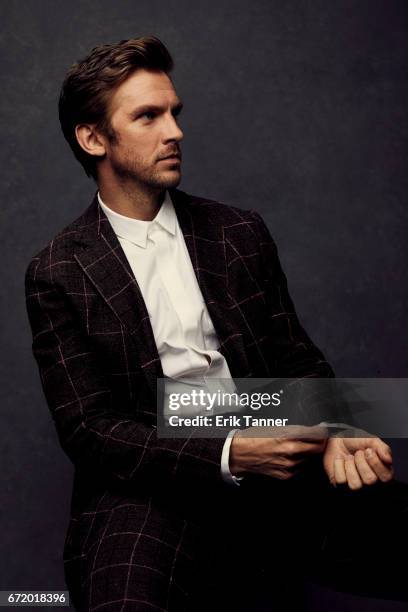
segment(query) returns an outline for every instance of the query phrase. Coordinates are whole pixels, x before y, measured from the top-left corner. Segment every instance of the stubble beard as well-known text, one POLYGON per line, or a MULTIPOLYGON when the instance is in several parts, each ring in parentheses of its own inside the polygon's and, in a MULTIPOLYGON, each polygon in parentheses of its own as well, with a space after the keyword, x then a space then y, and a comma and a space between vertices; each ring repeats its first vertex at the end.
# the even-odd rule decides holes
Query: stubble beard
POLYGON ((112 170, 120 182, 134 184, 150 191, 154 191, 166 189, 179 186, 181 178, 181 171, 175 171, 159 172, 157 163, 148 161, 143 158, 135 156, 134 152, 126 152, 123 159, 111 158, 111 164, 112 170))

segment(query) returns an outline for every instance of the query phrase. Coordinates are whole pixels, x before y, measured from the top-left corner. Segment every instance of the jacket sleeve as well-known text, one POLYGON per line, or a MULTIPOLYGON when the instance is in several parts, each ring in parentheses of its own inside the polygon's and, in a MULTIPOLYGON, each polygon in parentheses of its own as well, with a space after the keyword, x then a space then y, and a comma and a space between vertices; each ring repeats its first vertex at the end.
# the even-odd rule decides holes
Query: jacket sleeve
POLYGON ((140 420, 135 416, 120 412, 120 406, 112 410, 111 393, 98 362, 98 357, 90 347, 66 301, 63 291, 52 279, 46 265, 37 258, 33 258, 26 272, 26 304, 33 337, 33 353, 37 362, 44 393, 54 421, 61 445, 75 466, 116 483, 130 483, 140 478, 158 484, 176 482, 206 484, 221 481, 220 464, 224 439, 216 438, 201 439, 197 438, 168 439, 158 438, 156 425, 140 420))
POLYGON ((292 300, 288 291, 287 280, 281 266, 276 245, 264 221, 257 212, 251 210, 251 214, 255 221, 254 224, 262 260, 263 282, 268 311, 269 325, 269 332, 273 338, 276 367, 278 376, 295 378, 305 376, 330 377, 334 376, 333 370, 322 353, 314 344, 300 323, 292 300))
POLYGON ((312 425, 323 421, 327 423, 352 422, 348 406, 338 396, 336 381, 326 380, 334 378, 335 374, 323 354, 314 344, 300 323, 292 300, 289 294, 286 277, 281 266, 276 245, 264 221, 256 211, 251 211, 262 260, 262 280, 265 292, 269 323, 269 333, 273 340, 274 356, 275 360, 274 367, 277 377, 296 379, 296 384, 292 384, 291 389, 292 402, 296 407, 296 414, 304 417, 304 424, 312 425), (317 381, 318 378, 325 378, 325 381, 317 381))

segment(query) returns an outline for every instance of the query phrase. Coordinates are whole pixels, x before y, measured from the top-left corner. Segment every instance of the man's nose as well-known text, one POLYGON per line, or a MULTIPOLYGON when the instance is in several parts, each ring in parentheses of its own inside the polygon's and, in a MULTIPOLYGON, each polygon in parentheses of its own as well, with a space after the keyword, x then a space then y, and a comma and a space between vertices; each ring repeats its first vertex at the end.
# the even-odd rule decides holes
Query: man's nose
POLYGON ((164 138, 165 142, 170 141, 174 141, 178 142, 182 140, 183 136, 184 136, 182 131, 177 122, 176 118, 172 115, 170 115, 166 122, 164 133, 164 138))

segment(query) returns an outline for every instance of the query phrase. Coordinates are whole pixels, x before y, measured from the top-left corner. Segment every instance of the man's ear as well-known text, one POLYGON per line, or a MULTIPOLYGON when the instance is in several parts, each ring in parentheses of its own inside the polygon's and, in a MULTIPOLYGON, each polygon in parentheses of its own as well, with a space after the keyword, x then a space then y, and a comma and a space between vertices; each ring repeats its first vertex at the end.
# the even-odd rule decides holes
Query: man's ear
POLYGON ((100 157, 106 154, 106 150, 104 140, 99 133, 95 130, 95 126, 90 124, 78 124, 75 128, 75 132, 77 140, 82 149, 90 155, 94 155, 100 157))

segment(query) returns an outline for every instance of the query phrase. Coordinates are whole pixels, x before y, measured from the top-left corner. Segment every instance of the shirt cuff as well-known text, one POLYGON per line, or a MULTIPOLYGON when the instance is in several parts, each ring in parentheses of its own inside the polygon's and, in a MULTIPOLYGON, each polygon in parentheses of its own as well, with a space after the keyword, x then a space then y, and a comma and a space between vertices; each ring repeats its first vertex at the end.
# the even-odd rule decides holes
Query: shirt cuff
POLYGON ((226 438, 223 448, 221 458, 221 474, 222 478, 227 484, 231 485, 240 486, 240 481, 244 478, 235 476, 230 472, 229 465, 229 460, 230 448, 234 434, 239 430, 235 429, 229 432, 226 438))

